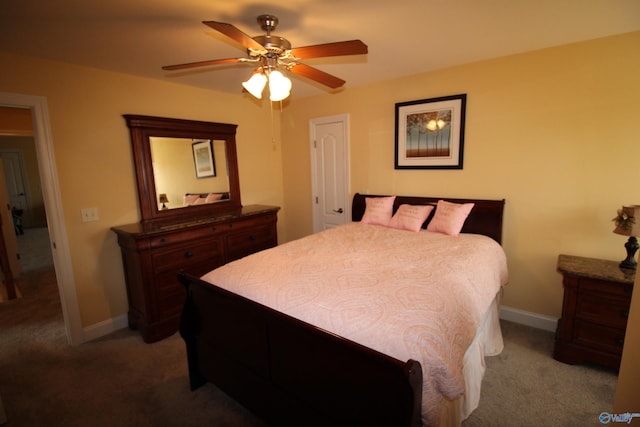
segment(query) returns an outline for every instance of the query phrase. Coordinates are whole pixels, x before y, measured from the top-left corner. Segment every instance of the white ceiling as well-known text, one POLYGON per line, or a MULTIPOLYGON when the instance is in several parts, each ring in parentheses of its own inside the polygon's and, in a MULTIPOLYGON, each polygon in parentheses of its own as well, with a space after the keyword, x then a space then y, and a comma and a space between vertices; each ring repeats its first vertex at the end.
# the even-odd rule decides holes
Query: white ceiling
MULTIPOLYGON (((240 83, 250 75, 253 68, 250 64, 225 65, 178 72, 164 72, 160 66, 196 61, 245 56, 244 48, 203 24, 204 19, 231 23, 252 37, 263 33, 255 21, 257 15, 268 13, 279 17, 280 23, 274 34, 287 38, 294 47, 360 38, 370 48, 367 55, 308 60, 307 64, 346 80, 345 88, 480 60, 640 30, 640 0, 275 0, 260 2, 248 0, 3 0, 0 6, 0 50, 57 60, 234 93, 241 93, 240 83)), ((331 92, 326 88, 294 75, 292 98, 331 92)))

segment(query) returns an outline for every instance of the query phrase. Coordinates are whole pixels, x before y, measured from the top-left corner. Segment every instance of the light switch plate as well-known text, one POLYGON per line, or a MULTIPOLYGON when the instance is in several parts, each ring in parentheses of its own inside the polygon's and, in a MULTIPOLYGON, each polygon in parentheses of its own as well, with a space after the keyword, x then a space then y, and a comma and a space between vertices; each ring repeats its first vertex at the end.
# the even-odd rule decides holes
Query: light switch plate
POLYGON ((81 210, 82 218, 82 222, 85 222, 98 221, 99 217, 98 216, 98 212, 97 208, 82 208, 81 210))

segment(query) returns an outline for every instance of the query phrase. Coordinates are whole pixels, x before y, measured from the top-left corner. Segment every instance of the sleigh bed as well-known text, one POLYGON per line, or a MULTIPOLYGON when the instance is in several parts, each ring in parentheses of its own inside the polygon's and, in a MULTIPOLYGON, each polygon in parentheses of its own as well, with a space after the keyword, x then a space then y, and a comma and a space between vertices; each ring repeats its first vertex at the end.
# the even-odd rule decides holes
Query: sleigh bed
POLYGON ((473 206, 459 234, 424 230, 438 212, 440 198, 354 195, 351 222, 229 263, 199 278, 184 272, 178 276, 188 291, 179 330, 186 344, 191 389, 195 389, 210 381, 271 425, 380 426, 458 425, 478 405, 485 356, 499 353, 503 347, 497 313, 499 293, 507 280, 506 261, 501 247, 504 200, 446 199, 450 204, 473 206), (393 204, 393 212, 409 207, 434 206, 418 232, 376 223, 371 214, 373 203, 385 201, 393 204))

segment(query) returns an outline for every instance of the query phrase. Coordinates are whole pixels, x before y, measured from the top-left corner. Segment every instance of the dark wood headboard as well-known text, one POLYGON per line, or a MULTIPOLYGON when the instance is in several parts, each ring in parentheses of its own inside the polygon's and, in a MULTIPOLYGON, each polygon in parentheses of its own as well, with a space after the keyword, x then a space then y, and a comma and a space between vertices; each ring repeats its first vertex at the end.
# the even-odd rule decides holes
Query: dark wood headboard
MULTIPOLYGON (((422 205, 436 205, 439 200, 445 200, 454 203, 474 203, 475 205, 465 222, 461 232, 486 235, 501 244, 502 242, 502 228, 505 199, 494 200, 478 199, 467 199, 440 197, 396 196, 394 204, 394 213, 401 204, 422 205)), ((365 195, 357 193, 353 196, 352 213, 352 221, 360 221, 365 212, 366 206, 365 198, 370 197, 387 197, 382 195, 365 195)), ((425 228, 433 215, 433 211, 422 226, 425 228)))

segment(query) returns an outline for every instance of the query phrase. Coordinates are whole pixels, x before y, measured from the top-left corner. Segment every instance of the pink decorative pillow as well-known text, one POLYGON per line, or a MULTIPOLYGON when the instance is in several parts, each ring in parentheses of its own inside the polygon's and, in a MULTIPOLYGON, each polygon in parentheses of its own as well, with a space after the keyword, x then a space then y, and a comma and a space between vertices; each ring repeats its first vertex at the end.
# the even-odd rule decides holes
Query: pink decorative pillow
POLYGON ((222 194, 220 193, 209 193, 206 198, 206 203, 210 203, 221 200, 222 198, 222 194))
POLYGON ((436 209, 434 216, 427 226, 427 231, 438 232, 450 235, 458 235, 462 228, 467 217, 474 206, 474 203, 458 204, 439 200, 436 209))
POLYGON ((195 203, 199 198, 199 195, 197 194, 190 194, 184 196, 183 204, 186 205, 191 205, 195 203))
POLYGON ((365 212, 362 218, 361 222, 367 224, 374 224, 387 226, 392 216, 394 199, 395 201, 395 196, 390 196, 386 197, 371 197, 365 198, 366 206, 365 212))
POLYGON ((391 219, 388 225, 390 227, 398 229, 414 231, 420 231, 422 225, 434 208, 433 206, 427 205, 417 205, 401 204, 398 209, 391 219))

